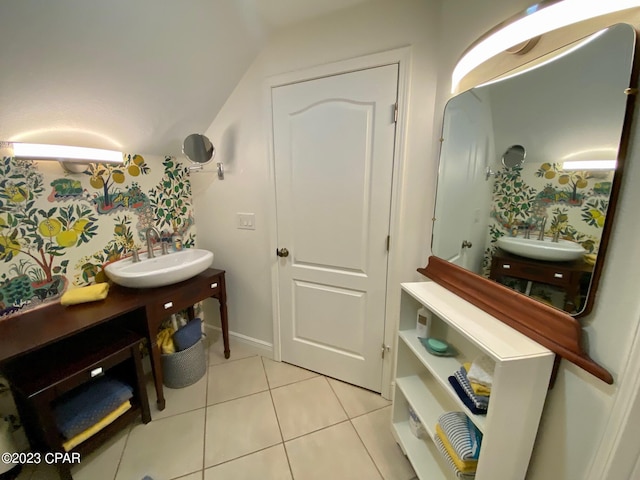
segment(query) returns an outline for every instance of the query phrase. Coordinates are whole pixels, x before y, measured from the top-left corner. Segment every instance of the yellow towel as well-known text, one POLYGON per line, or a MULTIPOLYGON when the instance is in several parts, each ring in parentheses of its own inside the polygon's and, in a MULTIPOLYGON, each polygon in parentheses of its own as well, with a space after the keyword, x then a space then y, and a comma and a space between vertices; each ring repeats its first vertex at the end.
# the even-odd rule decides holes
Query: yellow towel
POLYGON ((170 354, 175 353, 175 345, 173 339, 174 329, 170 327, 162 329, 158 332, 157 337, 157 344, 163 354, 170 354))
POLYGON ((69 451, 79 444, 95 434, 110 424, 131 408, 131 404, 129 400, 127 400, 116 409, 101 420, 92 426, 76 435, 62 444, 65 451, 69 451))
MULTIPOLYGON (((485 396, 490 396, 491 392, 491 388, 481 384, 468 380, 473 390, 476 395, 485 396)), ((468 373, 471 367, 471 363, 468 362, 463 364, 466 371, 468 373)))
POLYGON ((468 460, 464 461, 459 458, 450 443, 446 435, 438 423, 436 426, 436 431, 441 441, 447 452, 456 466, 460 472, 465 473, 474 473, 477 468, 477 460, 468 460))
POLYGON ((583 255, 584 262, 590 265, 595 265, 595 263, 597 256, 596 254, 587 254, 583 255))
POLYGON ((109 288, 109 283, 100 283, 92 285, 78 288, 66 291, 62 296, 60 300, 61 304, 65 306, 106 299, 109 288))

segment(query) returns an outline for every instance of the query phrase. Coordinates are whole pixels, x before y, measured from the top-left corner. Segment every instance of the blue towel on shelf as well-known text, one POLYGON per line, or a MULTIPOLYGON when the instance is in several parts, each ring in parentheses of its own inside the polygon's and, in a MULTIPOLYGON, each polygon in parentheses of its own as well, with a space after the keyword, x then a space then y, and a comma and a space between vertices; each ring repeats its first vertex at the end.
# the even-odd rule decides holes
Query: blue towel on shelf
POLYGON ((482 434, 464 412, 453 411, 445 413, 439 417, 438 422, 449 443, 454 450, 459 459, 463 461, 474 460, 478 460, 482 439, 482 434))
POLYGON ((480 408, 475 405, 465 392, 455 376, 449 376, 448 379, 449 382, 458 396, 465 405, 472 413, 477 414, 486 414, 488 409, 484 408, 480 408))
POLYGON ((473 402, 477 408, 486 409, 488 408, 489 398, 491 397, 486 396, 482 396, 476 395, 468 379, 466 370, 463 366, 458 370, 454 374, 460 385, 464 390, 467 395, 473 402))
POLYGON ((66 439, 70 439, 90 427, 115 410, 123 403, 133 397, 133 390, 130 386, 123 383, 118 380, 107 377, 89 382, 65 394, 54 407, 53 412, 58 429, 66 439))

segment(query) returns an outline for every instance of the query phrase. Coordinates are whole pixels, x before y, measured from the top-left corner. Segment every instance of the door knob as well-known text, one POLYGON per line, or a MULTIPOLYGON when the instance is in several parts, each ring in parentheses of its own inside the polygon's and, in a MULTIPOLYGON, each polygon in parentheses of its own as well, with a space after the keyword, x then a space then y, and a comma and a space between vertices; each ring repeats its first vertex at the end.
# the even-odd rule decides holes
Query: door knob
POLYGON ((462 243, 461 247, 464 248, 470 248, 472 247, 472 243, 466 240, 465 239, 462 243))
POLYGON ((289 252, 287 248, 276 249, 277 256, 282 257, 287 257, 289 256, 289 252))

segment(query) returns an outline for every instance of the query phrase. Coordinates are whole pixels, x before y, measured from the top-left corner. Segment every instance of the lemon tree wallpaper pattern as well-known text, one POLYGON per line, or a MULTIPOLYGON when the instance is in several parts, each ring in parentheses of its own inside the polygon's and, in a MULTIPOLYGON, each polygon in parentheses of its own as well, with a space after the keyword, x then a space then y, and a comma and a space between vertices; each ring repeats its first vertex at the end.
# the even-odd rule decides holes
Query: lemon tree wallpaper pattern
MULTIPOLYGON (((522 235, 526 228, 535 228, 536 236, 543 221, 546 217, 545 236, 552 236, 557 232, 560 238, 577 242, 589 253, 597 253, 606 217, 614 171, 563 171, 561 164, 545 162, 541 164, 530 163, 523 166, 499 170, 493 185, 491 217, 489 225, 489 246, 485 251, 483 261, 483 275, 488 277, 496 240, 505 235, 522 235)), ((534 283, 535 294, 561 309, 564 303, 564 291, 560 296, 553 287, 534 283)), ((521 291, 525 282, 515 279, 503 279, 508 285, 521 291)))
POLYGON ((163 241, 169 241, 175 229, 183 236, 185 247, 195 245, 195 229, 188 169, 173 157, 147 157, 126 154, 122 165, 91 164, 85 174, 65 174, 56 162, 31 162, 4 156, 0 164, 0 317, 4 318, 57 299, 65 290, 105 280, 103 264, 127 256, 132 248, 146 249, 143 232, 152 225, 159 229, 163 241))

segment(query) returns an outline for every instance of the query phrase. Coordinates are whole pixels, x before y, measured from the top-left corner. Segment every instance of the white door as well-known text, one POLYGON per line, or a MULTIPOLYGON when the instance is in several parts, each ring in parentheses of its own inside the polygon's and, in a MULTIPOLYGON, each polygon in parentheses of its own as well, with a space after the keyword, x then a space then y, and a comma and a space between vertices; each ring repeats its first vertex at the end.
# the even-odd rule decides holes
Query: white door
POLYGON ((486 239, 489 212, 485 206, 489 204, 493 179, 486 180, 486 170, 493 151, 493 141, 491 131, 491 115, 488 105, 473 93, 469 92, 450 101, 446 108, 443 130, 443 141, 441 149, 441 160, 438 176, 438 188, 433 229, 433 241, 432 250, 435 255, 464 268, 480 272, 486 239))
POLYGON ((288 250, 288 256, 278 258, 281 357, 284 361, 380 392, 382 377, 382 347, 384 331, 387 265, 387 239, 389 232, 395 126, 393 114, 397 96, 398 65, 390 65, 273 88, 272 89, 278 248, 288 250))

